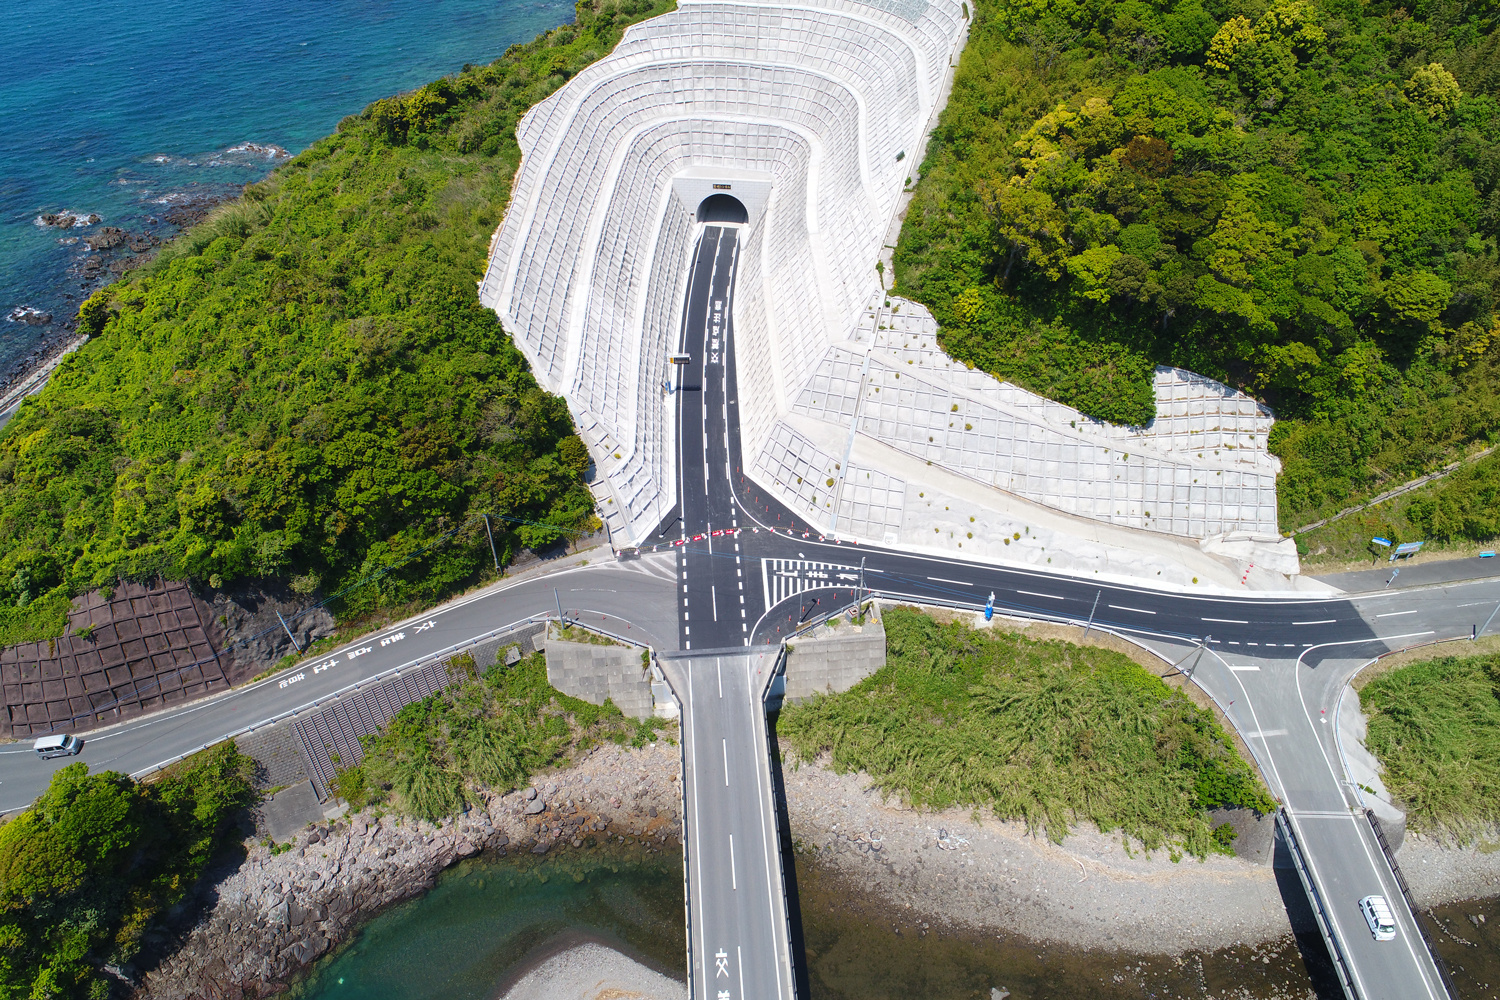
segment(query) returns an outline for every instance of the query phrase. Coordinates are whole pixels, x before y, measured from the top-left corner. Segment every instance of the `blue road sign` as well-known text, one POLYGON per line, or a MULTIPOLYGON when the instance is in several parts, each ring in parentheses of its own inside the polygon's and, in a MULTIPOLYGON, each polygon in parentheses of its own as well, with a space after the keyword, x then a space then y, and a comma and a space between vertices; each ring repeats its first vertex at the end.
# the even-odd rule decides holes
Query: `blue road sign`
POLYGON ((991 591, 985 609, 985 618, 987 621, 992 620, 993 616, 995 595, 991 591))
POLYGON ((1371 542, 1385 547, 1389 547, 1393 544, 1391 540, 1383 537, 1372 537, 1371 542))

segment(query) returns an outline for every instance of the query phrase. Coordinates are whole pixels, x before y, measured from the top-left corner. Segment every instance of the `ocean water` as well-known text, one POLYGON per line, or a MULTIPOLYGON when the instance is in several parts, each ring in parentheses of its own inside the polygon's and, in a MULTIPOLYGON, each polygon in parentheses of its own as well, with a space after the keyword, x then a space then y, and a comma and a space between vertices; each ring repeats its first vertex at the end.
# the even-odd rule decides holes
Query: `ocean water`
POLYGON ((0 63, 0 379, 44 344, 65 334, 60 325, 75 316, 78 302, 109 276, 108 264, 130 258, 129 248, 90 252, 84 238, 106 225, 126 230, 140 247, 173 234, 172 210, 230 194, 279 162, 272 145, 295 154, 376 99, 420 85, 470 63, 488 63, 511 45, 573 18, 572 0, 77 0, 5 0, 5 58, 0 63), (97 226, 65 229, 37 225, 40 215, 61 212, 100 216, 97 226), (54 317, 51 325, 9 318, 26 307, 54 317))

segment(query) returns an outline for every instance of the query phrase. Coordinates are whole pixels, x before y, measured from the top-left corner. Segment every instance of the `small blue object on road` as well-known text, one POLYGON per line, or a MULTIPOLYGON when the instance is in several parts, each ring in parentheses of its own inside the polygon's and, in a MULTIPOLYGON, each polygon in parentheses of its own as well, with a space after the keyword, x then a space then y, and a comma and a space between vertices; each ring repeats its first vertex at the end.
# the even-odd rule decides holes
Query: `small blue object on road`
POLYGON ((1479 553, 1479 558, 1492 558, 1496 555, 1495 551, 1483 551, 1479 553))
POLYGON ((991 592, 985 607, 985 617, 986 621, 992 620, 994 611, 994 604, 995 596, 993 592, 991 592))

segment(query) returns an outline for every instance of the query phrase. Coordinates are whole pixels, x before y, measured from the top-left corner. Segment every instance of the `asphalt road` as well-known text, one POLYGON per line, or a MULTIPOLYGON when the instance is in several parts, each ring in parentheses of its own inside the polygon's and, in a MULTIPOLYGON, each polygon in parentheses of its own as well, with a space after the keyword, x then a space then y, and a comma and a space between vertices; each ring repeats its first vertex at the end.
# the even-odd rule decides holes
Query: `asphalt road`
POLYGON ((779 650, 741 652, 732 649, 717 653, 683 653, 660 660, 671 684, 684 704, 683 746, 684 750, 685 840, 690 898, 690 972, 697 996, 728 1000, 746 998, 790 1000, 794 994, 784 887, 779 851, 763 696, 779 650))
POLYGON ((678 548, 681 649, 712 649, 749 645, 752 628, 761 617, 760 590, 755 568, 742 549, 740 510, 734 486, 740 465, 736 379, 734 366, 732 309, 738 258, 738 229, 709 225, 699 240, 686 298, 681 349, 693 358, 680 375, 682 388, 678 390, 679 539, 697 537, 697 542, 678 548))
POLYGON ((260 682, 204 700, 90 733, 80 757, 41 761, 25 742, 0 751, 0 813, 26 807, 45 789, 54 771, 80 759, 96 771, 108 769, 136 774, 246 728, 309 705, 347 687, 433 655, 469 639, 533 617, 556 616, 558 604, 568 616, 654 645, 671 644, 676 631, 672 556, 575 568, 542 577, 503 583, 357 641, 260 682))

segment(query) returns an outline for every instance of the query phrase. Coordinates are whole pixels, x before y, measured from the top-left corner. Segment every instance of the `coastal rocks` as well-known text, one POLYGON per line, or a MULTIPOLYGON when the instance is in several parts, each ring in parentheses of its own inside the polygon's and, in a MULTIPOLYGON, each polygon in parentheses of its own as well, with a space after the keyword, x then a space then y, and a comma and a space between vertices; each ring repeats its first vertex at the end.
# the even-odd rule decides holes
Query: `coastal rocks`
POLYGON ((204 997, 265 997, 283 991, 300 970, 348 937, 360 923, 385 908, 428 890, 445 867, 481 851, 528 851, 539 855, 561 849, 585 849, 614 838, 652 853, 680 843, 678 823, 680 764, 676 745, 663 741, 637 749, 609 745, 594 749, 569 770, 550 775, 546 786, 484 796, 467 814, 435 824, 368 811, 313 825, 274 850, 262 845, 252 846, 243 864, 216 884, 198 889, 203 907, 190 926, 169 928, 170 936, 157 950, 172 952, 145 974, 134 995, 137 1000, 197 1000, 204 997))
POLYGON ((102 221, 101 217, 95 213, 79 213, 68 210, 55 213, 45 213, 37 217, 34 221, 37 226, 60 228, 65 229, 95 225, 102 221))
POLYGON ((111 226, 105 226, 83 238, 85 245, 92 250, 99 250, 112 249, 126 243, 129 237, 123 229, 111 226))
POLYGON ((253 156, 262 157, 271 162, 277 162, 290 158, 291 154, 284 148, 275 144, 263 144, 252 142, 243 142, 225 149, 225 154, 249 154, 253 156))
POLYGON ((32 326, 39 326, 51 323, 54 314, 28 306, 21 306, 12 310, 6 317, 8 322, 20 322, 32 326))

